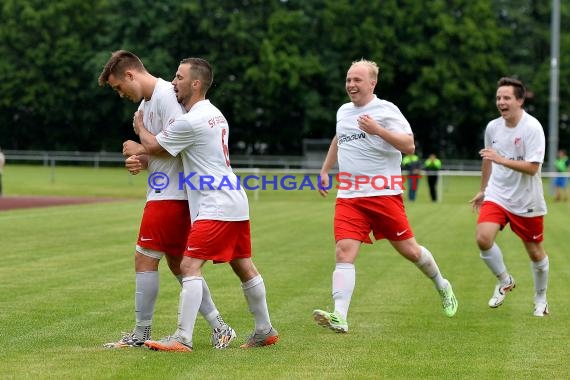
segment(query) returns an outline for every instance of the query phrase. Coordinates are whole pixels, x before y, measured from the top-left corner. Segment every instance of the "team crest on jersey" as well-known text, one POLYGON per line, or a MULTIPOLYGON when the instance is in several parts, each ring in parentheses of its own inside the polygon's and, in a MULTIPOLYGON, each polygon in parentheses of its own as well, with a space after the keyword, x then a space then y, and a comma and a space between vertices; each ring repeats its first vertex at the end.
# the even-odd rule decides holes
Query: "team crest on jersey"
POLYGON ((518 147, 519 146, 521 146, 522 140, 522 138, 520 137, 516 137, 514 140, 514 145, 518 147))

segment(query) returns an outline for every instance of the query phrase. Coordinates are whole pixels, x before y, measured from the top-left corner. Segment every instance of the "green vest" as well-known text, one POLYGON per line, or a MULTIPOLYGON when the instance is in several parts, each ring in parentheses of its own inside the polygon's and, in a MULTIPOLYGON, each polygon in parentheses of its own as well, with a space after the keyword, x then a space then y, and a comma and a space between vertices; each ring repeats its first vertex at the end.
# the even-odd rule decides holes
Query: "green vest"
POLYGON ((555 161, 555 167, 558 172, 566 172, 568 168, 568 157, 563 157, 565 158, 560 158, 555 161))
POLYGON ((402 166, 406 167, 414 163, 417 163, 419 160, 418 156, 414 154, 410 155, 405 155, 402 160, 402 166))
POLYGON ((431 159, 427 159, 424 163, 425 170, 432 171, 440 170, 442 166, 441 160, 437 158, 436 158, 432 160, 431 159))

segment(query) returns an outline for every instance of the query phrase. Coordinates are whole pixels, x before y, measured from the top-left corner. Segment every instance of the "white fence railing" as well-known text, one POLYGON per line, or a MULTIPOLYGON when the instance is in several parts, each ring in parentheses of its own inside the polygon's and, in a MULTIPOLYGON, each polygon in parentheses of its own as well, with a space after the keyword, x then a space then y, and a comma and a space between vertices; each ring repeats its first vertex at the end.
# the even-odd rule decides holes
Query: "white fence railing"
MULTIPOLYGON (((102 164, 118 166, 122 166, 124 162, 124 158, 120 152, 84 152, 62 151, 24 150, 4 150, 3 152, 6 157, 7 164, 14 163, 26 163, 41 164, 45 166, 54 166, 59 163, 68 164, 88 165, 98 167, 102 164)), ((265 155, 261 156, 251 155, 231 155, 231 162, 233 167, 238 168, 250 168, 271 169, 275 168, 284 169, 319 169, 325 157, 326 152, 322 152, 319 156, 316 152, 312 152, 304 156, 283 156, 265 155)), ((447 170, 462 170, 467 171, 480 169, 480 160, 445 159, 443 167, 447 170)))

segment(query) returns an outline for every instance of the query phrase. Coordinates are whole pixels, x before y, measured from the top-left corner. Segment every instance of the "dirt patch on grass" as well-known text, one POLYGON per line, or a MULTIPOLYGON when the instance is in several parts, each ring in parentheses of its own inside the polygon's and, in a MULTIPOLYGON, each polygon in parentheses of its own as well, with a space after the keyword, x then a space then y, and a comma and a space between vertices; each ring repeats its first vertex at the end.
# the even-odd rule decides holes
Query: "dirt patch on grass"
POLYGON ((31 196, 0 196, 0 211, 27 208, 32 208, 56 206, 67 205, 91 203, 116 201, 115 199, 107 198, 85 197, 80 197, 38 196, 33 197, 31 196))

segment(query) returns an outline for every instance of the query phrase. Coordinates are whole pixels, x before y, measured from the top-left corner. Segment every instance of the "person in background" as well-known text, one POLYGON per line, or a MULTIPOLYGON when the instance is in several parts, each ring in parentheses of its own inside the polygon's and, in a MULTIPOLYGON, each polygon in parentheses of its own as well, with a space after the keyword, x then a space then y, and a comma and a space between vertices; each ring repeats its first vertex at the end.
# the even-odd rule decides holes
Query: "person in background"
MULTIPOLYGON (((554 181, 555 191, 555 201, 561 201, 566 202, 568 198, 567 188, 568 186, 568 176, 557 176, 554 181)), ((560 149, 558 152, 558 156, 555 162, 555 168, 558 173, 568 174, 568 158, 566 150, 560 149)))
POLYGON ((442 163, 440 159, 433 153, 424 161, 424 169, 426 173, 428 181, 430 196, 432 202, 437 202, 437 184, 439 177, 439 172, 442 167, 442 163))
POLYGON ((5 167, 5 156, 2 152, 1 147, 0 149, 0 196, 2 196, 3 192, 2 180, 4 165, 5 167))
POLYGON ((418 156, 414 152, 409 154, 405 154, 402 160, 402 167, 407 173, 408 178, 407 182, 408 198, 412 202, 416 200, 417 190, 419 185, 419 181, 421 177, 421 162, 418 156))
POLYGON ((547 288, 549 272, 549 260, 542 243, 544 239, 544 216, 547 212, 541 177, 541 169, 545 153, 545 137, 542 125, 537 119, 526 112, 523 108, 527 90, 522 82, 514 78, 504 77, 497 82, 496 103, 500 116, 487 124, 484 136, 484 147, 479 153, 482 158, 481 181, 480 190, 470 201, 474 210, 479 212, 476 230, 476 242, 482 259, 498 281, 492 296, 488 302, 489 307, 496 308, 503 304, 507 294, 516 287, 515 280, 506 267, 501 249, 495 242, 498 234, 509 223, 512 230, 522 241, 530 259, 535 291, 534 300, 534 316, 541 317, 550 314, 547 299, 547 288))

